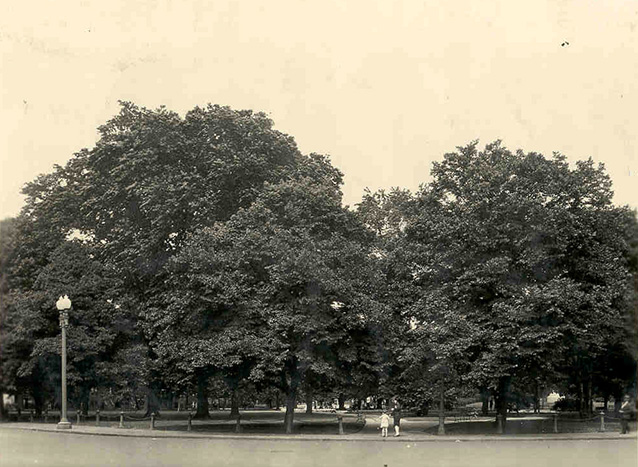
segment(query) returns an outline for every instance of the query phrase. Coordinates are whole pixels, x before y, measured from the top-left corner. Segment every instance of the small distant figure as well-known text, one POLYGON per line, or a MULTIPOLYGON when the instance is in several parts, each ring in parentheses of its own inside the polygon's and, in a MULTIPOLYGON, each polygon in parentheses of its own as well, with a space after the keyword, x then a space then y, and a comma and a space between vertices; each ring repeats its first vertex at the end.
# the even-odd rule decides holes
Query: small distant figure
POLYGON ((388 430, 390 419, 388 413, 384 410, 382 413, 380 421, 381 434, 383 438, 387 437, 388 430))
POLYGON ((564 47, 569 45, 569 42, 565 41, 561 43, 561 46, 564 47))
POLYGON ((631 400, 630 396, 625 396, 624 401, 622 405, 620 410, 621 420, 621 434, 628 434, 630 430, 629 429, 629 423, 632 417, 636 410, 635 403, 631 400))
POLYGON ((400 407, 397 403, 392 411, 394 426, 395 431, 395 435, 393 436, 397 437, 400 436, 400 431, 401 411, 400 407))

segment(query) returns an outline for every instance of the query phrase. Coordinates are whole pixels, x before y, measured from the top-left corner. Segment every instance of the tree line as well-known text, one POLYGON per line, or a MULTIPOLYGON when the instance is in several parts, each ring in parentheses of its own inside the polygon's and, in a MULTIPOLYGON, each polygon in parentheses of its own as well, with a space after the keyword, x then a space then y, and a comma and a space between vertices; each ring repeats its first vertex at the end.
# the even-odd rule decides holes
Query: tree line
POLYGON ((635 392, 638 318, 638 225, 634 210, 613 205, 611 180, 603 168, 589 160, 570 165, 564 156, 510 151, 498 141, 480 148, 477 141, 460 147, 432 166, 431 181, 414 192, 399 188, 365 193, 354 209, 342 205, 343 174, 322 154, 302 154, 291 137, 276 130, 267 115, 212 105, 194 108, 183 117, 163 107, 152 111, 124 101, 118 114, 99 128, 99 142, 24 186, 25 205, 20 215, 0 222, 0 391, 11 394, 29 394, 39 414, 47 403, 59 401, 60 347, 56 298, 67 294, 73 301, 68 332, 69 380, 73 402, 86 408, 92 391, 121 403, 145 395, 147 412, 158 411, 158 393, 198 393, 198 416, 207 417, 209 391, 228 394, 236 411, 242 395, 284 395, 286 430, 291 432, 296 402, 324 397, 363 399, 368 396, 395 397, 412 407, 445 407, 459 397, 480 394, 486 404, 490 396, 503 418, 513 400, 526 399, 537 405, 543 391, 553 389, 572 396, 583 414, 591 410, 594 396, 619 401, 624 393, 635 392))

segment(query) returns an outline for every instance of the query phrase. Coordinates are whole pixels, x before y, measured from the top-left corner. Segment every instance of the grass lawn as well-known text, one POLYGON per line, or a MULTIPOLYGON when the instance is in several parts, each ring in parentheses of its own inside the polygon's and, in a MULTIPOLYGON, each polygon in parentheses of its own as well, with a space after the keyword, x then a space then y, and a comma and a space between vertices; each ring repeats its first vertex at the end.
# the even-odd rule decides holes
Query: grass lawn
MULTIPOLYGON (((242 433, 267 434, 280 434, 285 433, 284 422, 284 412, 273 410, 242 410, 240 424, 242 433)), ((294 433, 303 434, 338 434, 337 414, 329 411, 315 411, 312 415, 299 411, 294 414, 294 433)), ((208 419, 192 419, 192 432, 229 433, 236 431, 236 417, 230 417, 230 410, 211 411, 208 419)), ((165 410, 155 420, 155 430, 178 431, 188 431, 188 411, 171 411, 165 410)), ((125 412, 124 423, 125 428, 148 429, 150 425, 150 418, 143 418, 144 412, 125 412)), ((343 414, 343 428, 345 433, 357 433, 363 428, 364 424, 363 420, 359 420, 355 414, 343 414)), ((120 411, 101 411, 100 416, 100 426, 115 427, 119 426, 120 411)), ((92 411, 88 417, 82 416, 79 424, 96 425, 96 414, 92 411)), ((57 411, 49 413, 47 422, 53 424, 59 421, 60 413, 57 411)), ((77 424, 77 416, 75 411, 68 412, 68 418, 73 424, 77 424)), ((28 413, 23 412, 20 421, 27 423, 30 419, 28 413)), ((42 417, 34 421, 40 423, 45 422, 42 417)))
MULTIPOLYGON (((242 433, 255 434, 285 434, 283 410, 261 410, 249 409, 241 411, 240 429, 242 433)), ((302 434, 338 434, 337 414, 327 410, 316 410, 310 415, 300 410, 295 413, 293 433, 302 434)), ((541 434, 554 432, 554 424, 552 414, 512 414, 507 420, 505 434, 541 434)), ((454 421, 454 416, 448 416, 446 420, 445 428, 448 435, 488 435, 497 433, 496 424, 493 418, 482 417, 468 421, 454 421)), ((197 433, 235 433, 237 428, 235 417, 230 417, 230 410, 216 410, 210 412, 210 418, 202 420, 192 420, 191 431, 197 433)), ((560 413, 558 420, 558 433, 594 433, 600 431, 600 417, 595 416, 588 420, 579 419, 578 414, 560 413)), ((155 422, 155 429, 167 431, 188 431, 188 412, 163 410, 155 422)), ((366 420, 360 419, 353 413, 343 414, 343 429, 346 434, 358 433, 365 429, 368 433, 378 426, 380 413, 373 411, 366 414, 366 420)), ((401 425, 405 433, 419 433, 436 434, 438 430, 436 417, 407 417, 401 425)), ((143 418, 144 412, 125 412, 124 428, 150 429, 150 419, 143 418)), ((100 426, 109 427, 119 427, 120 411, 102 411, 100 415, 100 426)), ((620 432, 620 420, 605 416, 605 432, 620 432)), ((91 412, 89 417, 82 417, 79 424, 96 426, 95 412, 91 412)), ((50 412, 46 422, 53 424, 59 421, 59 412, 50 412)), ((73 424, 77 424, 76 411, 71 411, 68 418, 73 424)), ((23 411, 20 422, 28 422, 31 416, 23 411)), ((636 421, 630 423, 630 430, 635 433, 636 421)), ((42 424, 44 419, 33 420, 42 424)))
MULTIPOLYGON (((554 422, 551 415, 539 416, 520 417, 514 416, 507 419, 505 430, 505 434, 541 434, 554 432, 554 422)), ((592 420, 582 420, 575 414, 561 414, 558 419, 558 433, 593 433, 601 431, 600 417, 596 417, 592 420)), ((493 419, 489 420, 482 420, 468 421, 445 424, 446 434, 469 434, 474 435, 497 434, 497 425, 493 419)), ((605 419, 605 432, 620 432, 620 420, 605 419)), ((436 434, 438 427, 429 427, 424 432, 436 434)), ((636 430, 636 422, 631 422, 630 427, 631 432, 636 430)))

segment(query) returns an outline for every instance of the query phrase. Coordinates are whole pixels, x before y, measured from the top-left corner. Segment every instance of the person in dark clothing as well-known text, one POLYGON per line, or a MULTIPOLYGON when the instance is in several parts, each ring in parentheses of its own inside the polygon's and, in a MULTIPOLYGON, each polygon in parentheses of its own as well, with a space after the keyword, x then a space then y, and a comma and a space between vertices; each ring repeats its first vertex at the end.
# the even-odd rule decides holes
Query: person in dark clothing
POLYGON ((398 404, 396 404, 392 412, 395 434, 394 436, 396 437, 400 436, 400 428, 401 412, 400 408, 398 404))

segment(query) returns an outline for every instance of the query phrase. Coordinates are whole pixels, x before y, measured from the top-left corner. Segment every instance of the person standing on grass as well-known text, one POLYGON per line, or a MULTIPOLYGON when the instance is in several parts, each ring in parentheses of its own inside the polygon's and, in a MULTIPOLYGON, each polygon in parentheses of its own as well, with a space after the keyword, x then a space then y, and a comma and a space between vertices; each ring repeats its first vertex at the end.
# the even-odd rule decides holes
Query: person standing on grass
POLYGON ((389 415, 384 411, 383 410, 380 421, 380 426, 382 433, 382 437, 387 437, 387 435, 390 419, 389 415))
POLYGON ((401 411, 399 406, 397 402, 394 407, 392 412, 394 425, 395 433, 395 437, 401 436, 400 435, 400 429, 401 411))

